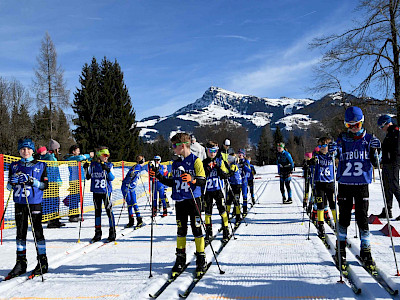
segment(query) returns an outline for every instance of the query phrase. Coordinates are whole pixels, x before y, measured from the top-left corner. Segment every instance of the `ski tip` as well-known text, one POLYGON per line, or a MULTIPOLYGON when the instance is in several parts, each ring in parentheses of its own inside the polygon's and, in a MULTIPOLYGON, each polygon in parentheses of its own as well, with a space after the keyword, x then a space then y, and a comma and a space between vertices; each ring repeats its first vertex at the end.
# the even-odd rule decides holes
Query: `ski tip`
POLYGON ((80 240, 78 240, 77 243, 80 243, 80 240))
POLYGON ((155 295, 149 294, 149 297, 153 299, 157 298, 154 296, 155 295))
POLYGON ((182 298, 186 299, 187 297, 187 296, 183 294, 179 294, 179 297, 182 298))

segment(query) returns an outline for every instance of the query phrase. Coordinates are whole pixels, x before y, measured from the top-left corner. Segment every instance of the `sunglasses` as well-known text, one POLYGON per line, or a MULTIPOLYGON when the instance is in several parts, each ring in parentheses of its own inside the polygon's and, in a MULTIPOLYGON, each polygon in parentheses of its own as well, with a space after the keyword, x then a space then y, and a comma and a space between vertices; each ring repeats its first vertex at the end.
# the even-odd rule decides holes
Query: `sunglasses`
POLYGON ((177 147, 182 145, 183 144, 189 144, 188 140, 187 142, 183 142, 172 144, 172 148, 174 149, 177 148, 177 147))
POLYGON ((219 148, 218 147, 215 147, 211 148, 207 148, 208 152, 211 153, 216 153, 217 152, 219 148))
POLYGON ((383 124, 378 127, 381 129, 383 129, 387 124, 387 122, 384 122, 383 124))
POLYGON ((356 128, 360 129, 362 126, 363 122, 361 120, 360 122, 352 123, 346 123, 345 121, 345 127, 349 129, 356 128))

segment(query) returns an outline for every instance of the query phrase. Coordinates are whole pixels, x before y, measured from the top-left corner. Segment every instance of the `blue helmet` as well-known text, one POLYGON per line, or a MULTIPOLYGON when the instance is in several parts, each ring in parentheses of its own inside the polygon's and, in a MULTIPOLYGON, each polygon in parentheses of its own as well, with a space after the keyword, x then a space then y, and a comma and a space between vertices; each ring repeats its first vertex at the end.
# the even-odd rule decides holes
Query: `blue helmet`
POLYGON ((18 140, 18 151, 23 148, 29 148, 35 151, 35 145, 31 138, 23 138, 18 140))
POLYGON ((362 110, 358 107, 354 106, 348 108, 345 113, 345 123, 352 123, 363 122, 364 120, 364 116, 362 110))
POLYGON ((390 116, 386 114, 385 115, 381 115, 378 119, 377 124, 379 127, 384 127, 386 124, 391 123, 392 123, 392 120, 390 116))

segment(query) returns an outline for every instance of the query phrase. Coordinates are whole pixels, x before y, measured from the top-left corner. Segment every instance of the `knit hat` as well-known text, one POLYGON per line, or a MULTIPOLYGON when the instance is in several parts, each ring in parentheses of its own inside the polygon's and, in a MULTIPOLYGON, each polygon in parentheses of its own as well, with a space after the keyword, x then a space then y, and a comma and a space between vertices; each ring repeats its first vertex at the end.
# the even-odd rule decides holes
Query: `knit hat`
POLYGON ((33 150, 34 152, 35 150, 35 145, 31 138, 23 138, 18 140, 18 151, 23 148, 25 148, 25 147, 33 150))
POLYGON ((350 107, 346 110, 345 115, 345 123, 355 123, 359 122, 364 121, 364 116, 362 110, 358 107, 357 107, 353 106, 355 107, 350 107))
POLYGON ((382 127, 389 123, 392 123, 392 120, 390 116, 386 114, 385 115, 381 115, 378 119, 377 124, 379 127, 382 127))
POLYGON ((310 158, 312 158, 312 153, 310 152, 306 152, 305 155, 305 157, 310 158))
POLYGON ((60 148, 60 144, 55 140, 54 139, 50 139, 48 149, 49 151, 53 151, 60 148))

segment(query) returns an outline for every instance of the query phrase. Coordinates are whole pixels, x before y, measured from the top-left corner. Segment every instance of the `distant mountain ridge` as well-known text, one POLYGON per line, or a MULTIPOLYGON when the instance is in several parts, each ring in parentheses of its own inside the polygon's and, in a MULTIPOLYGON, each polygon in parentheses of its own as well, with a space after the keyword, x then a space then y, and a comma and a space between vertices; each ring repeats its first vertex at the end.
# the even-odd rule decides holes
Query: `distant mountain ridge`
POLYGON ((269 123, 273 129, 278 125, 284 131, 304 132, 312 124, 318 123, 326 117, 327 112, 335 111, 335 107, 342 110, 344 96, 347 102, 355 101, 359 98, 346 94, 336 93, 327 95, 319 100, 305 99, 298 99, 282 97, 278 99, 265 98, 241 94, 216 87, 211 87, 205 91, 202 97, 193 102, 179 109, 171 115, 165 117, 153 116, 143 119, 137 123, 137 127, 140 131, 140 136, 146 141, 154 140, 158 135, 162 135, 167 139, 177 131, 194 132, 194 127, 229 120, 240 126, 244 126, 248 130, 250 142, 254 144, 257 143, 263 127, 269 123))

